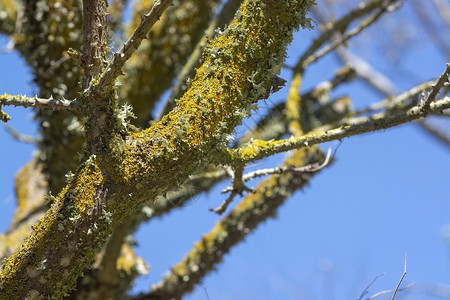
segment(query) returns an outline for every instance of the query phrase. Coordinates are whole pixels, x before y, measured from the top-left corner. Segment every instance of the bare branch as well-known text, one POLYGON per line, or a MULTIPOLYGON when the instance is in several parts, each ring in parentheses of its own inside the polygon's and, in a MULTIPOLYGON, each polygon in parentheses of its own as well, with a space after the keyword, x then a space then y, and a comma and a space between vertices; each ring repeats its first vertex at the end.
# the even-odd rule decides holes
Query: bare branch
POLYGON ((36 96, 34 97, 28 97, 20 95, 13 95, 5 94, 0 96, 0 105, 11 105, 16 106, 38 108, 42 109, 61 110, 65 110, 76 111, 79 103, 75 100, 77 99, 71 101, 63 98, 63 99, 44 98, 40 98, 36 96))
POLYGON ((364 296, 368 293, 368 289, 373 285, 376 280, 382 276, 386 275, 384 274, 386 273, 382 273, 376 276, 375 277, 367 286, 363 291, 358 299, 358 300, 362 300, 364 296))
POLYGON ((402 275, 398 283, 397 284, 396 288, 394 290, 392 295, 391 300, 394 300, 395 298, 395 296, 407 272, 407 254, 405 254, 404 265, 404 270, 402 275))
MULTIPOLYGON (((367 300, 374 299, 380 296, 392 293, 394 291, 391 289, 387 290, 384 290, 376 293, 365 299, 367 300)), ((402 288, 399 288, 398 291, 403 291, 412 287, 415 286, 415 283, 411 283, 402 288)))
POLYGON ((403 1, 397 3, 397 6, 392 4, 398 0, 391 0, 381 3, 379 11, 360 22, 359 26, 341 36, 340 36, 331 43, 315 53, 307 57, 303 62, 302 68, 306 68, 310 64, 316 61, 321 58, 360 33, 374 23, 383 15, 387 12, 391 12, 399 8, 403 2, 403 1))
MULTIPOLYGON (((311 56, 321 47, 331 39, 335 34, 340 32, 344 32, 351 23, 355 20, 363 16, 368 14, 377 9, 383 4, 385 0, 376 0, 370 2, 355 9, 351 11, 343 17, 335 22, 328 24, 326 30, 324 30, 320 36, 314 40, 310 47, 305 51, 294 68, 296 70, 301 70, 305 68, 304 62, 311 56)), ((395 1, 397 0, 389 0, 389 2, 395 1)))
POLYGON ((418 85, 394 97, 389 96, 388 98, 376 103, 372 104, 368 107, 363 109, 351 112, 349 116, 357 116, 368 113, 383 109, 389 110, 400 107, 405 107, 408 103, 404 104, 409 100, 414 101, 414 98, 428 89, 436 82, 434 81, 430 81, 418 85))

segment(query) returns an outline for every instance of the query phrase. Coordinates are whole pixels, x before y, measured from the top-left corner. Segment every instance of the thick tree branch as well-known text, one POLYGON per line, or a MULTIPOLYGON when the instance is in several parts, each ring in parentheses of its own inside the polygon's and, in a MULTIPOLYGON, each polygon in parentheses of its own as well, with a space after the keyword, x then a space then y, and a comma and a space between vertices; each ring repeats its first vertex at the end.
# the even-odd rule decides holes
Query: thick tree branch
POLYGON ((223 27, 231 21, 235 13, 241 4, 243 0, 230 0, 225 2, 221 10, 210 23, 203 36, 192 52, 188 60, 177 77, 177 81, 173 88, 169 97, 156 120, 159 120, 171 110, 175 105, 175 99, 179 98, 186 90, 188 88, 187 79, 192 78, 195 72, 195 69, 201 62, 200 58, 204 48, 207 44, 208 39, 214 36, 215 30, 219 29, 223 29, 223 27))

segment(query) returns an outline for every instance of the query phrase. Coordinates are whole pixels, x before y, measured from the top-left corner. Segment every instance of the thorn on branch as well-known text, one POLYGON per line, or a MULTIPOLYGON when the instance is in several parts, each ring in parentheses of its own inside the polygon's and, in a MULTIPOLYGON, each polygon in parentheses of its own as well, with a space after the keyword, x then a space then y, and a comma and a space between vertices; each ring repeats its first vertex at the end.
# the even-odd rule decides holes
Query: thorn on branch
POLYGON ((26 107, 38 108, 42 109, 63 110, 68 110, 73 111, 77 110, 78 103, 75 99, 71 101, 64 98, 62 99, 53 99, 53 97, 47 98, 40 98, 36 96, 32 97, 28 97, 21 95, 11 95, 5 94, 0 96, 0 105, 8 105, 26 107))

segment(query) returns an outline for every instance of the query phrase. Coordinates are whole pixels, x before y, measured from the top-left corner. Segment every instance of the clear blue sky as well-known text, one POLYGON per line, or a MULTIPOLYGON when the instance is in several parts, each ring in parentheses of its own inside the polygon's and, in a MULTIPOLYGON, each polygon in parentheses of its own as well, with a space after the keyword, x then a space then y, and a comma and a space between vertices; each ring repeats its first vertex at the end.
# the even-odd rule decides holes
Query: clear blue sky
MULTIPOLYGON (((337 152, 337 162, 314 177, 309 187, 295 194, 280 210, 277 218, 267 221, 228 254, 224 261, 187 299, 357 299, 366 286, 376 275, 386 272, 369 290, 369 294, 386 289, 394 288, 403 270, 404 255, 408 252, 408 272, 403 284, 414 282, 421 288, 425 284, 450 283, 450 245, 443 235, 450 232, 450 152, 413 123, 395 128, 343 140, 337 152)), ((207 210, 225 200, 218 187, 208 195, 199 197, 194 203, 167 216, 144 225, 136 234, 138 254, 144 256, 151 266, 151 274, 137 281, 134 291, 145 291, 150 284, 158 282, 165 271, 181 259, 194 243, 221 218, 207 210)), ((446 59, 428 45, 427 37, 419 30, 412 33, 413 39, 425 41, 402 53, 394 63, 382 62, 380 43, 375 40, 383 35, 381 24, 354 43, 360 53, 395 82, 401 91, 420 82, 434 78, 444 70, 446 59)), ((14 141, 2 126, 0 130, 1 151, 0 186, 0 232, 7 229, 15 207, 13 180, 15 174, 31 157, 35 146, 14 141)), ((36 91, 32 84, 32 77, 17 54, 0 52, 0 93, 35 95, 36 91)), ((339 66, 339 61, 333 56, 329 56, 306 73, 305 89, 329 78, 339 66)), ((383 98, 374 93, 360 80, 337 91, 339 95, 350 94, 356 108, 383 98)), ((21 108, 3 107, 12 117, 11 126, 23 133, 36 135, 36 123, 32 121, 32 111, 21 108)), ((293 61, 314 35, 314 31, 303 31, 296 34, 296 39, 290 48, 288 63, 293 61)), ((410 294, 406 299, 438 299, 428 295, 410 294)), ((265 105, 282 98, 286 88, 270 98, 265 105)), ((400 20, 410 13, 406 7, 395 13, 400 20)), ((3 35, 0 39, 0 48, 7 44, 7 40, 3 35)), ((289 73, 284 72, 282 77, 289 80, 289 73)), ((278 157, 271 164, 279 162, 278 157)))

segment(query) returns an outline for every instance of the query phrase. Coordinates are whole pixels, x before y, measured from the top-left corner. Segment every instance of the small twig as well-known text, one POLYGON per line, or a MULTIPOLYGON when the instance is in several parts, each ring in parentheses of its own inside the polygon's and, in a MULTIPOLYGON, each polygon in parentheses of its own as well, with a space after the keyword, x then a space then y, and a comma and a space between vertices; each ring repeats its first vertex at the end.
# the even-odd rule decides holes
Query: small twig
MULTIPOLYGON (((291 167, 293 166, 279 167, 262 169, 248 173, 243 176, 243 181, 246 182, 252 179, 264 176, 275 174, 280 174, 286 172, 302 173, 309 172, 316 172, 322 169, 328 165, 330 161, 331 157, 331 148, 328 148, 327 154, 323 163, 321 164, 315 163, 311 164, 301 167, 291 167)), ((228 187, 221 192, 227 192, 233 189, 232 187, 228 187)))
POLYGON ((154 4, 150 12, 142 16, 141 22, 130 38, 124 44, 120 50, 113 54, 113 58, 103 74, 98 84, 98 89, 101 90, 111 85, 118 76, 122 74, 121 68, 123 67, 125 63, 138 48, 143 40, 145 39, 148 33, 153 26, 160 18, 162 14, 171 4, 173 0, 161 0, 154 4))
POLYGON ((327 54, 334 50, 339 46, 347 42, 348 40, 357 35, 374 23, 386 12, 391 12, 399 8, 403 2, 403 1, 397 5, 391 4, 398 0, 389 0, 389 1, 382 3, 379 11, 373 15, 361 21, 360 25, 344 34, 345 35, 340 36, 330 44, 326 46, 317 52, 311 55, 306 59, 304 60, 303 65, 304 69, 310 64, 316 61, 327 54))
POLYGON ((358 300, 362 300, 363 297, 368 293, 368 289, 374 284, 376 280, 382 276, 386 275, 384 274, 386 273, 382 273, 376 276, 375 277, 366 287, 363 291, 358 299, 358 300))
POLYGON ((33 144, 37 143, 38 140, 35 138, 29 135, 22 134, 20 133, 12 127, 6 124, 5 123, 5 128, 12 137, 17 140, 21 142, 31 143, 33 144))
POLYGON ((0 106, 0 120, 5 123, 9 121, 11 118, 10 116, 1 109, 1 104, 0 106))
POLYGON ((293 68, 295 70, 303 70, 305 66, 305 61, 309 60, 309 57, 313 56, 316 51, 325 44, 330 41, 331 37, 340 32, 344 32, 353 21, 366 15, 379 8, 383 4, 383 0, 375 0, 377 1, 372 1, 363 6, 361 6, 353 10, 340 19, 335 22, 331 24, 316 38, 308 49, 303 53, 301 57, 297 63, 293 68))
POLYGON ((439 78, 436 82, 432 88, 431 92, 429 93, 428 97, 424 98, 419 104, 419 109, 421 114, 425 117, 428 113, 430 107, 431 101, 432 103, 435 99, 440 90, 444 85, 445 83, 449 82, 450 70, 450 63, 447 63, 447 65, 446 69, 439 78))
POLYGON ((216 208, 212 208, 209 210, 215 212, 220 215, 226 210, 228 206, 233 200, 236 195, 242 195, 243 191, 247 191, 252 193, 256 192, 254 190, 249 188, 245 186, 243 179, 243 172, 245 165, 241 164, 235 165, 231 171, 232 184, 232 188, 226 189, 221 192, 224 193, 231 191, 231 193, 227 199, 223 201, 221 205, 216 208))
POLYGON ((404 270, 402 275, 400 279, 397 284, 396 288, 394 290, 392 295, 391 300, 394 300, 395 297, 397 292, 398 291, 401 284, 407 272, 407 254, 405 254, 404 265, 404 270))
POLYGON ((322 169, 328 165, 330 161, 331 155, 331 148, 328 148, 327 154, 323 163, 321 164, 315 163, 311 164, 301 167, 295 167, 289 166, 263 169, 251 172, 243 176, 243 181, 245 182, 252 179, 263 176, 274 174, 278 174, 286 172, 300 173, 311 172, 316 172, 322 169))
MULTIPOLYGON (((390 289, 388 290, 384 290, 376 293, 372 295, 365 299, 365 300, 369 300, 374 299, 380 296, 392 293, 394 291, 390 289)), ((410 288, 416 284, 414 283, 415 282, 411 283, 402 288, 398 289, 399 292, 403 291, 410 288)))
POLYGON ((0 105, 9 105, 27 107, 38 108, 42 109, 63 110, 68 110, 73 111, 77 109, 78 103, 76 99, 71 101, 66 99, 53 99, 52 97, 48 98, 40 98, 36 96, 34 97, 28 97, 20 95, 13 95, 5 94, 0 96, 0 105))

